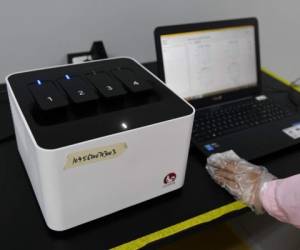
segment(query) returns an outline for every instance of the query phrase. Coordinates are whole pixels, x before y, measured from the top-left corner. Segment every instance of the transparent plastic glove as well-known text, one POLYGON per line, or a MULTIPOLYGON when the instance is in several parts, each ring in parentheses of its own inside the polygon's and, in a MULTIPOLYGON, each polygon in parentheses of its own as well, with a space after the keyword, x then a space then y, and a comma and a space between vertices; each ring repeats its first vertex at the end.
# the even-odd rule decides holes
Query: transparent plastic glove
POLYGON ((259 197, 259 193, 264 183, 275 179, 277 178, 270 174, 266 168, 254 165, 239 157, 234 151, 230 150, 223 153, 219 153, 211 155, 207 160, 207 164, 206 168, 213 179, 220 185, 224 188, 237 199, 242 201, 258 214, 264 213, 264 210, 259 197))

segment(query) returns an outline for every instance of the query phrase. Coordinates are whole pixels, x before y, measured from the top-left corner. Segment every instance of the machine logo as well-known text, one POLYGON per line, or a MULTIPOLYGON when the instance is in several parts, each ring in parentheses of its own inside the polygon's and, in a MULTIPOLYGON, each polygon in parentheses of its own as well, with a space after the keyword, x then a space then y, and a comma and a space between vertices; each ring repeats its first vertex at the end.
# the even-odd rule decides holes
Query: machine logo
POLYGON ((172 172, 168 174, 164 177, 164 184, 167 185, 174 184, 176 179, 176 173, 172 172))

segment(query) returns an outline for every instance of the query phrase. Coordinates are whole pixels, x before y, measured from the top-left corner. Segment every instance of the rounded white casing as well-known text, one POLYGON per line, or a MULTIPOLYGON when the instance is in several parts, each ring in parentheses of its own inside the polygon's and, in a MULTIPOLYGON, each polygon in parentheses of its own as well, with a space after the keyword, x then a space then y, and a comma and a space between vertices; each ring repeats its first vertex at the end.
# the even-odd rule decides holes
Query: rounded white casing
MULTIPOLYGON (((15 130, 17 145, 37 199, 48 227, 57 231, 65 230, 104 216, 177 189, 183 186, 184 182, 189 148, 194 116, 194 111, 189 115, 118 133, 51 150, 42 148, 37 144, 20 108, 7 77, 6 79, 10 104, 15 130), (87 164, 72 168, 64 168, 68 155, 79 151, 91 150, 95 148, 104 147, 125 142, 127 147, 124 152, 117 157, 87 164), (171 173, 176 173, 176 179, 168 184, 164 182, 165 177, 171 173)), ((151 72, 144 68, 157 79, 151 72)), ((77 132, 80 133, 80 127, 77 132)))

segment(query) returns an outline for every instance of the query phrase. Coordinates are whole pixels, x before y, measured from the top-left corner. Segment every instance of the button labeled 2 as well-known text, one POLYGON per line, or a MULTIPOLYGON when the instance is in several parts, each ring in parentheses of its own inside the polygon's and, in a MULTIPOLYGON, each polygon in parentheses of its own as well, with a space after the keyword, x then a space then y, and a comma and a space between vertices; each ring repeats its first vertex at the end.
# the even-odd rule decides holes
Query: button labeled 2
POLYGON ((43 82, 39 81, 39 84, 34 83, 29 85, 29 89, 40 108, 41 109, 45 111, 67 106, 68 105, 68 101, 66 97, 61 93, 59 91, 55 85, 50 81, 47 81, 43 82))
POLYGON ((99 99, 98 98, 98 96, 92 86, 87 82, 78 77, 74 77, 70 78, 64 79, 59 80, 59 82, 62 87, 73 102, 77 104, 95 100, 99 99))

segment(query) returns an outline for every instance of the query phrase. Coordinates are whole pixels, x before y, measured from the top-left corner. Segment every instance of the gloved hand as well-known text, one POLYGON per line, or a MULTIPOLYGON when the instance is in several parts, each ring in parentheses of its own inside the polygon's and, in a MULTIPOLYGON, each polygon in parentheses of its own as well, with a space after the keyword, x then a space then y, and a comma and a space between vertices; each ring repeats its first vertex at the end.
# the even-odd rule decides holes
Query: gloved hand
POLYGON ((266 168, 254 165, 241 158, 231 150, 226 152, 214 154, 210 156, 207 160, 207 164, 206 168, 213 179, 220 185, 224 188, 237 199, 242 201, 258 214, 264 213, 264 210, 259 197, 259 193, 264 183, 276 179, 272 174, 270 174, 266 168))

